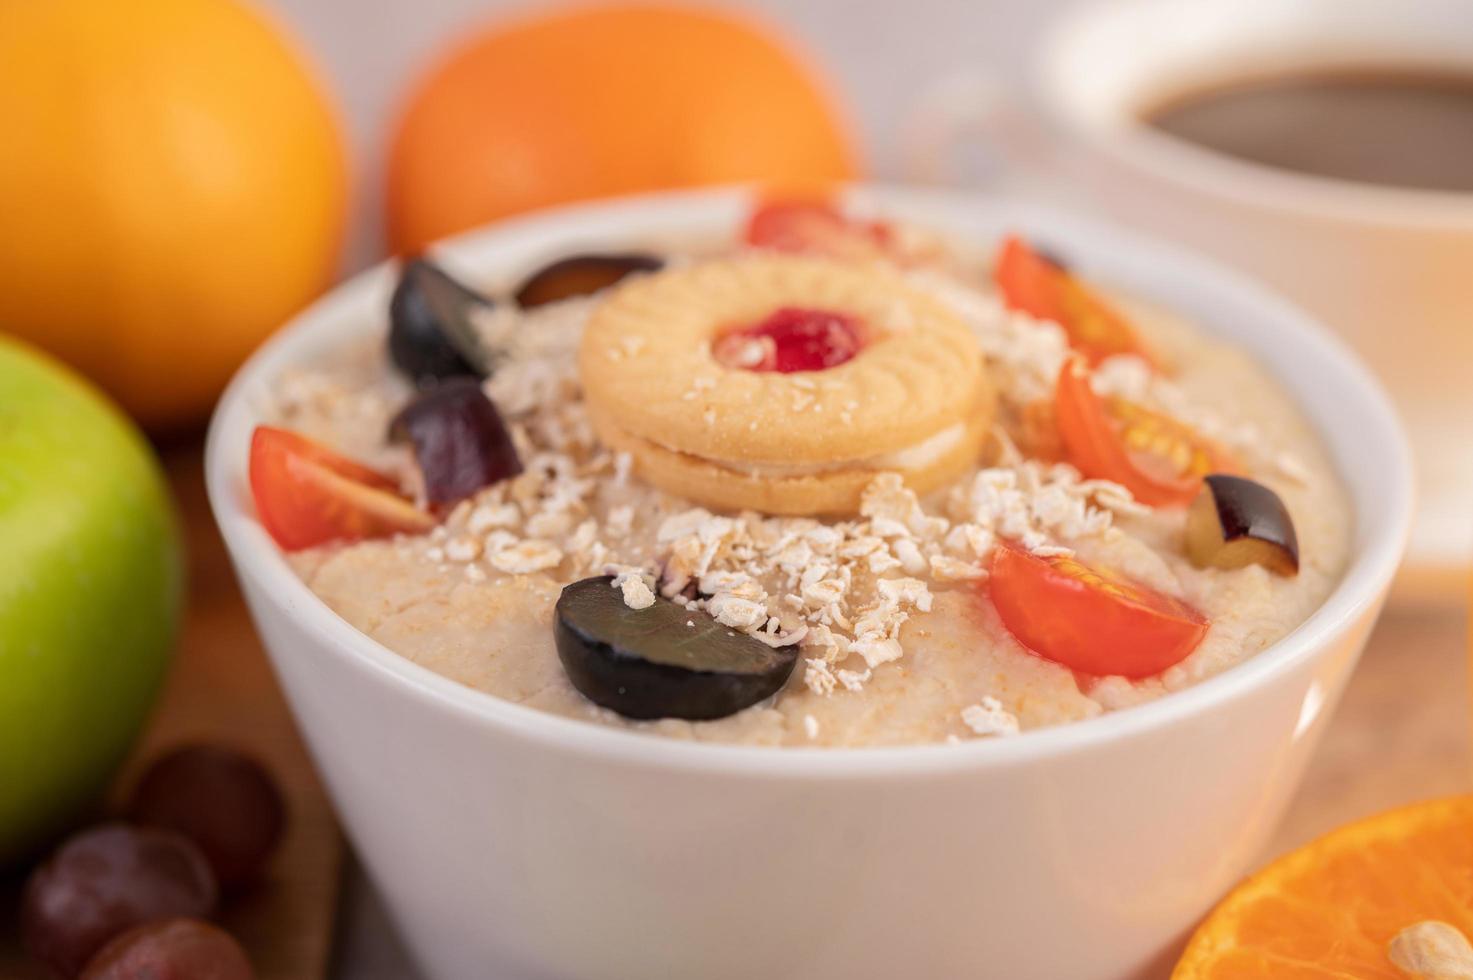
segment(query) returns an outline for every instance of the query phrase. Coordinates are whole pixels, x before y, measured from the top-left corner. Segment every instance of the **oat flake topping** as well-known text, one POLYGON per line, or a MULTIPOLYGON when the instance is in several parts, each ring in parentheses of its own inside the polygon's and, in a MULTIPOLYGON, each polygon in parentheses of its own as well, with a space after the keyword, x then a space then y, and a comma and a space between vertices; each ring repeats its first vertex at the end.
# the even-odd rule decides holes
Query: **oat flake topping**
MULTIPOLYGON (((1073 466, 1024 457, 1001 424, 993 431, 985 467, 922 501, 895 473, 877 473, 865 489, 857 515, 839 522, 755 513, 718 514, 657 491, 633 478, 631 456, 606 450, 593 435, 574 357, 593 300, 574 299, 523 312, 500 306, 479 327, 497 343, 515 348, 484 386, 507 423, 525 471, 457 505, 417 552, 427 562, 462 569, 470 582, 496 575, 547 575, 560 582, 607 574, 630 609, 649 609, 661 596, 775 647, 798 646, 802 684, 818 697, 845 697, 906 658, 903 628, 914 616, 931 611, 935 592, 974 587, 985 580, 992 552, 1005 539, 1039 556, 1068 555, 1091 538, 1106 544, 1124 534, 1116 524, 1151 513, 1117 483, 1083 478, 1073 466)), ((1051 401, 1057 375, 1071 352, 1059 326, 1006 310, 997 300, 937 270, 907 272, 912 283, 952 307, 974 333, 1000 397, 1004 424, 1038 403, 1051 401)), ((405 392, 355 388, 319 371, 284 375, 276 397, 280 414, 326 415, 348 421, 344 450, 414 487, 414 469, 402 449, 384 444, 382 433, 405 392)), ((1244 460, 1301 484, 1308 480, 1307 467, 1244 424, 1229 425, 1197 408, 1175 384, 1135 356, 1116 356, 1097 366, 1092 380, 1100 395, 1124 397, 1180 419, 1233 449, 1244 460)), ((953 715, 957 730, 981 737, 1015 734, 1020 720, 990 693, 953 715)), ((857 403, 813 418, 814 425, 848 426, 857 403)), ((800 728, 809 740, 820 738, 819 722, 805 714, 800 728)), ((685 399, 695 401, 713 380, 696 376, 685 399)), ((794 412, 809 409, 807 378, 797 390, 794 412)), ((1102 678, 1093 690, 1103 698, 1117 679, 1102 678)))

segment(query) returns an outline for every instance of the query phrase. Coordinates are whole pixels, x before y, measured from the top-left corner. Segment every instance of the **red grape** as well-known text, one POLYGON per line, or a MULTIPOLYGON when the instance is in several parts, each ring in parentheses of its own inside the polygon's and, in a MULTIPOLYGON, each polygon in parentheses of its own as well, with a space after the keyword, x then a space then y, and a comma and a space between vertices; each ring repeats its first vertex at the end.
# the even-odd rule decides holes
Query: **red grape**
POLYGON ((107 944, 88 964, 79 980, 254 980, 254 972, 244 951, 236 940, 219 928, 201 920, 177 918, 145 924, 120 935, 107 944))
POLYGON ((116 935, 142 923, 173 916, 207 916, 214 908, 218 894, 216 880, 203 854, 190 840, 172 831, 113 823, 91 828, 71 837, 29 877, 23 893, 21 915, 23 940, 32 955, 66 977, 75 976, 98 949, 116 935))
POLYGON ((410 442, 423 479, 426 497, 431 505, 451 504, 488 486, 521 473, 523 468, 509 432, 497 409, 475 379, 457 377, 419 394, 390 423, 390 440, 410 442))
POLYGON ((146 771, 135 792, 128 814, 137 823, 173 829, 194 841, 208 858, 221 885, 230 888, 257 876, 278 843, 285 824, 285 808, 281 795, 268 771, 257 761, 230 748, 205 745, 183 747, 160 758, 146 771))

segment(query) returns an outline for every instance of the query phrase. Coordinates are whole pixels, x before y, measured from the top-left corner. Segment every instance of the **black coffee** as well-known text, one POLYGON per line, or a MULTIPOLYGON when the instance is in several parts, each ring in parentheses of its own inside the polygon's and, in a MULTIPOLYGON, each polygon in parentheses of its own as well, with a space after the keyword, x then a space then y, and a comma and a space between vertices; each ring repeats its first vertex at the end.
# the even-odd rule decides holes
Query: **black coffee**
POLYGON ((1208 90, 1179 94, 1140 113, 1145 122, 1165 133, 1215 151, 1257 163, 1312 175, 1407 188, 1447 191, 1473 191, 1473 75, 1371 69, 1282 76, 1239 82, 1208 90))

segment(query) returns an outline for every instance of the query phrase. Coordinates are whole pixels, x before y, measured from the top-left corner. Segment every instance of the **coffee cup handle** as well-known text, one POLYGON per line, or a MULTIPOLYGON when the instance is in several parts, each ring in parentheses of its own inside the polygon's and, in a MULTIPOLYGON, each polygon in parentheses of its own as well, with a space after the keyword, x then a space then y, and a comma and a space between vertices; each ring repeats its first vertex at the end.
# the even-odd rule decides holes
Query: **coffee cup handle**
POLYGON ((993 73, 963 68, 937 80, 924 91, 906 120, 902 142, 903 167, 907 178, 916 183, 956 186, 997 185, 1009 174, 1027 168, 1034 171, 1054 169, 1045 136, 1006 84, 993 73))

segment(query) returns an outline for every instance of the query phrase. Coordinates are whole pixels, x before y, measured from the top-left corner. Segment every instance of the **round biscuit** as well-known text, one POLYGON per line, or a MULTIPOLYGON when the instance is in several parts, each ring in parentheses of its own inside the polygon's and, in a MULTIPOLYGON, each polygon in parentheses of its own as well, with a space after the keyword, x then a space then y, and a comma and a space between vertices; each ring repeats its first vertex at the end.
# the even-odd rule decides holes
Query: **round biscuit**
POLYGON ((983 376, 982 352, 967 326, 939 301, 911 287, 893 270, 775 252, 697 263, 626 281, 593 310, 580 346, 579 367, 590 414, 604 424, 661 447, 723 463, 828 464, 866 458, 912 446, 958 421, 973 403, 983 376), (723 366, 712 355, 712 339, 728 330, 759 322, 778 308, 794 306, 838 311, 858 318, 870 335, 860 353, 845 363, 818 372, 758 372, 723 366))

